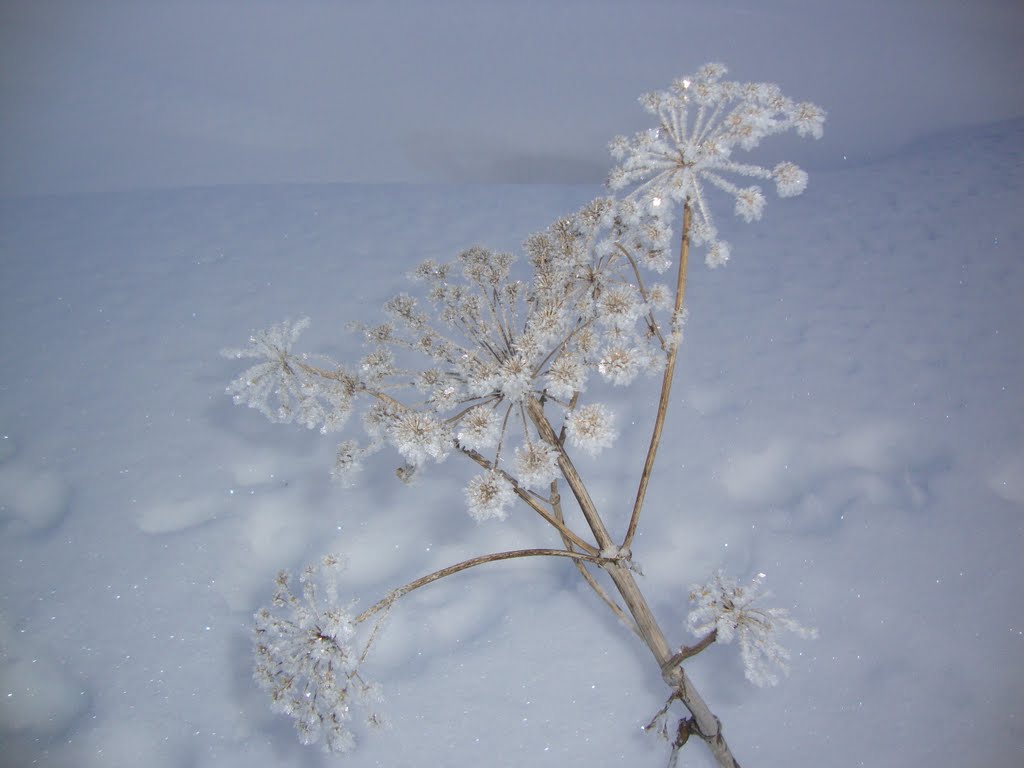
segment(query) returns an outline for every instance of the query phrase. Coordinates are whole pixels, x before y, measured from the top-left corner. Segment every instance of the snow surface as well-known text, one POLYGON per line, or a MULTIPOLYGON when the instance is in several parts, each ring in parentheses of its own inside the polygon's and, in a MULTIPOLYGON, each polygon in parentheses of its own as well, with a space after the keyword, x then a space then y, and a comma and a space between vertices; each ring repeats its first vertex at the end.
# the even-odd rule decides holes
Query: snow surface
MULTIPOLYGON (((288 719, 271 714, 250 676, 249 618, 271 596, 273 575, 333 551, 350 557, 347 588, 367 604, 398 584, 459 559, 494 550, 556 544, 551 532, 524 508, 504 522, 473 523, 464 510, 461 488, 472 469, 451 460, 407 489, 391 477, 397 457, 379 456, 353 490, 329 482, 336 439, 270 423, 223 395, 239 366, 217 352, 286 317, 313 317, 300 347, 350 357, 360 349, 343 324, 375 318, 378 305, 404 286, 403 273, 422 258, 443 259, 476 242, 507 249, 600 191, 584 187, 274 186, 0 200, 0 580, 0 739, 4 765, 235 768, 258 766, 662 766, 666 747, 639 729, 662 703, 664 687, 645 649, 614 621, 564 562, 511 562, 471 571, 417 592, 397 607, 366 669, 384 688, 393 730, 364 738, 354 754, 335 758, 298 745, 288 719)), ((673 642, 684 643, 687 587, 721 566, 744 579, 763 571, 779 603, 822 634, 816 642, 793 641, 793 673, 778 688, 759 690, 746 683, 735 647, 711 648, 688 666, 745 766, 1017 766, 1023 763, 1024 581, 1024 241, 1024 120, 932 138, 872 165, 814 174, 803 198, 769 201, 764 222, 748 226, 719 217, 734 258, 724 270, 693 269, 688 294, 690 316, 667 434, 634 553, 644 569, 643 587, 673 642)), ((581 470, 614 529, 623 529, 656 395, 653 382, 608 392, 622 429, 616 455, 581 460, 581 470)), ((683 750, 683 765, 711 764, 697 743, 683 750)))

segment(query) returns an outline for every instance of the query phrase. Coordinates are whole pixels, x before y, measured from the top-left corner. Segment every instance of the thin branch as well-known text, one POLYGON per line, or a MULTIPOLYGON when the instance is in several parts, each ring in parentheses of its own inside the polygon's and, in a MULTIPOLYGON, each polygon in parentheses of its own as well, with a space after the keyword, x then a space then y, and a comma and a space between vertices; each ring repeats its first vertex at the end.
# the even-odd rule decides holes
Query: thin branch
POLYGON ((596 321, 593 317, 581 322, 579 318, 575 321, 577 323, 566 337, 556 344, 552 345, 552 349, 542 361, 536 366, 533 372, 535 376, 542 370, 544 366, 557 359, 564 353, 573 337, 581 331, 586 329, 596 321))
POLYGON ((559 451, 558 464, 562 474, 573 493, 585 518, 595 537, 596 542, 601 550, 607 549, 613 546, 613 541, 579 474, 543 411, 543 407, 537 399, 530 397, 525 400, 527 412, 543 440, 559 451))
POLYGON ((485 299, 490 312, 491 317, 500 334, 502 342, 504 343, 506 352, 511 356, 513 346, 512 339, 509 331, 507 331, 502 321, 498 316, 497 307, 498 300, 496 288, 492 288, 489 294, 486 288, 480 283, 479 288, 485 299))
MULTIPOLYGON (((628 551, 635 535, 664 427, 676 365, 679 345, 679 337, 674 335, 669 345, 666 363, 656 417, 635 500, 628 528, 621 548, 628 551)), ((673 317, 679 319, 684 300, 686 284, 689 249, 691 214, 689 202, 684 204, 683 223, 673 317)))
POLYGON ((525 549, 488 554, 463 561, 426 575, 392 591, 385 597, 358 615, 352 622, 358 625, 390 606, 399 599, 415 590, 446 577, 479 565, 511 559, 530 557, 564 557, 576 560, 595 562, 602 562, 600 557, 581 553, 555 549, 525 549))
MULTIPOLYGON (((632 255, 621 243, 616 242, 617 249, 620 250, 629 262, 633 271, 635 280, 642 297, 645 302, 649 302, 649 297, 638 266, 632 255)), ((654 335, 658 338, 660 345, 663 350, 667 351, 666 340, 662 334, 654 316, 653 312, 649 311, 645 317, 649 328, 654 335)))
MULTIPOLYGON (((497 468, 499 463, 507 431, 507 427, 513 406, 512 404, 509 404, 506 409, 498 439, 497 445, 495 451, 495 456, 493 464, 493 468, 497 468)), ((499 405, 503 400, 498 401, 499 405)))
MULTIPOLYGON (((642 636, 635 622, 618 604, 599 583, 593 574, 589 571, 585 562, 577 560, 574 564, 584 580, 620 621, 642 640, 642 636)), ((561 499, 558 489, 558 480, 554 479, 551 484, 551 504, 553 513, 556 519, 564 524, 564 518, 561 508, 561 499)), ((573 550, 573 544, 563 534, 562 539, 567 550, 573 550)))
POLYGON ((693 646, 685 646, 662 665, 662 672, 666 673, 687 659, 700 653, 716 641, 717 637, 717 629, 715 629, 693 646))
POLYGON ((454 424, 471 411, 486 404, 490 401, 496 401, 495 395, 489 395, 482 398, 474 398, 470 405, 466 407, 453 416, 449 417, 444 420, 444 424, 454 424))
MULTIPOLYGON (((567 411, 571 412, 575 410, 578 404, 580 396, 580 391, 575 391, 572 396, 569 403, 565 406, 567 411)), ((567 434, 567 426, 564 420, 562 426, 558 434, 558 441, 559 445, 564 445, 567 434)))

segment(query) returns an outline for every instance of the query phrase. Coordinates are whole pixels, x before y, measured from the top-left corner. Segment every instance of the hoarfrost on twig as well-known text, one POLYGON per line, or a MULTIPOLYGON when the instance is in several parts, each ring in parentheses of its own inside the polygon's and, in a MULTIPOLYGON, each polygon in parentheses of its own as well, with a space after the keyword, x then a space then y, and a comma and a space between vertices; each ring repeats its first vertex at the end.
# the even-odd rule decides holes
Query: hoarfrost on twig
POLYGON ((738 641, 747 679, 760 687, 778 684, 777 669, 787 674, 790 653, 778 643, 777 636, 785 630, 806 638, 816 637, 816 630, 804 627, 790 617, 786 609, 761 607, 755 604, 760 600, 769 597, 770 593, 762 590, 765 574, 759 574, 747 585, 743 585, 719 571, 704 585, 693 585, 689 597, 697 606, 689 613, 687 622, 689 630, 697 636, 705 636, 714 630, 717 634, 716 641, 725 644, 738 641))

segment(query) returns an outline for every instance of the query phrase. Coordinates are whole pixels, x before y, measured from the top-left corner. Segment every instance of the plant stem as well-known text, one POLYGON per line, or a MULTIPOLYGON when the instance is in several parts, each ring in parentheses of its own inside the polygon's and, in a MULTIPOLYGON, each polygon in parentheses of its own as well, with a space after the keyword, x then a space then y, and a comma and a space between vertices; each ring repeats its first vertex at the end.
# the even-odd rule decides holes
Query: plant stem
MULTIPOLYGON (((669 645, 635 579, 627 555, 626 559, 586 558, 591 562, 598 562, 604 567, 634 620, 641 637, 656 660, 664 680, 690 712, 693 719, 693 731, 706 742, 722 768, 738 768, 738 764, 722 734, 721 724, 693 685, 684 669, 670 663, 675 655, 669 645)), ((527 412, 542 438, 559 451, 559 467, 602 551, 614 546, 602 519, 582 480, 544 413, 541 402, 529 397, 525 402, 527 412)), ((681 295, 676 300, 681 306, 681 295)))
MULTIPOLYGON (((522 500, 558 531, 567 551, 574 551, 573 546, 578 547, 588 554, 595 556, 599 553, 594 546, 582 540, 576 533, 566 526, 561 510, 560 496, 557 489, 557 480, 552 482, 551 491, 551 501, 552 513, 550 514, 519 485, 515 478, 502 471, 502 473, 513 486, 516 493, 522 500)), ((639 636, 639 632, 631 618, 614 601, 588 570, 583 559, 576 559, 575 565, 586 582, 626 627, 639 636)), ((475 450, 464 448, 460 446, 460 450, 478 464, 486 469, 493 469, 491 462, 475 450)))
MULTIPOLYGON (((644 302, 649 302, 649 295, 646 289, 637 263, 635 259, 621 243, 616 243, 616 246, 628 261, 632 269, 636 283, 644 302)), ((666 340, 661 332, 655 319, 653 309, 646 314, 645 319, 648 325, 650 333, 658 338, 660 344, 662 349, 667 352, 666 340)))
POLYGON ((662 678, 692 715, 692 732, 705 741, 721 768, 739 768, 739 764, 734 757, 722 733, 721 722, 712 712, 689 678, 684 668, 673 663, 675 656, 671 651, 662 631, 653 616, 627 564, 621 561, 605 562, 605 567, 640 629, 641 635, 662 671, 662 678))
MULTIPOLYGON (((636 636, 643 639, 634 621, 615 601, 589 570, 585 561, 575 559, 574 564, 584 580, 624 625, 630 629, 636 636)), ((551 484, 551 504, 554 517, 564 524, 564 518, 561 508, 561 498, 558 489, 558 480, 554 479, 551 484)), ((566 549, 571 551, 574 545, 562 534, 563 543, 566 549)), ((564 437, 560 435, 560 440, 564 437)))
POLYGON ((552 549, 527 549, 494 553, 469 559, 441 569, 426 575, 392 591, 385 597, 354 618, 353 624, 360 624, 391 605, 400 598, 417 589, 438 580, 470 568, 488 563, 511 559, 530 557, 565 557, 579 561, 602 562, 600 557, 572 551, 552 549))
POLYGON ((693 646, 686 646, 680 649, 666 664, 663 668, 663 672, 667 672, 673 667, 677 666, 687 659, 701 652, 715 642, 717 638, 717 629, 714 629, 693 646))
MULTIPOLYGON (((625 550, 629 549, 634 538, 664 427, 674 375, 680 341, 678 330, 673 327, 670 337, 665 368, 656 417, 628 528, 621 548, 625 550)), ((690 205, 688 201, 684 205, 682 231, 673 318, 673 324, 681 322, 681 313, 685 295, 688 261, 691 218, 690 205)))
POLYGON ((550 423, 545 416, 541 402, 533 397, 528 397, 524 404, 530 417, 542 439, 558 451, 558 466, 573 493, 588 525, 594 534, 598 546, 602 551, 613 547, 614 543, 589 494, 579 474, 550 423))

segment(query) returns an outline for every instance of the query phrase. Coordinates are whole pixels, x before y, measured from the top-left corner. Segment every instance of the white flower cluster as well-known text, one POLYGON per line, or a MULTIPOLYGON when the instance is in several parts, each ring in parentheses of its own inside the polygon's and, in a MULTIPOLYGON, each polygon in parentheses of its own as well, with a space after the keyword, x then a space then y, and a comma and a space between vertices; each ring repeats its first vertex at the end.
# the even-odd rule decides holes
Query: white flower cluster
POLYGON ((735 199, 734 212, 748 222, 760 219, 766 200, 759 185, 740 187, 725 177, 730 174, 772 180, 780 197, 800 195, 807 185, 807 174, 792 163, 783 162, 770 169, 733 160, 734 149, 751 150, 764 138, 793 129, 801 136, 822 137, 825 111, 810 102, 797 103, 784 96, 776 85, 765 83, 741 83, 722 80, 727 68, 719 64, 707 64, 691 77, 678 78, 667 91, 644 94, 640 101, 644 108, 658 120, 658 127, 636 134, 631 140, 619 135, 609 145, 613 156, 620 164, 609 175, 609 189, 618 190, 637 185, 622 201, 636 204, 641 214, 655 221, 648 226, 668 228, 663 216, 673 207, 667 201, 690 204, 694 216, 692 239, 695 245, 708 244, 707 263, 712 267, 724 264, 729 258, 729 244, 719 239, 704 193, 705 182, 731 195, 735 199))
POLYGON ((369 441, 345 440, 339 448, 334 473, 343 481, 359 471, 366 456, 390 444, 405 462, 398 475, 406 480, 427 463, 442 461, 454 450, 471 454, 484 471, 465 490, 470 513, 476 520, 504 519, 518 491, 543 493, 558 475, 563 441, 593 456, 611 445, 616 435, 611 410, 598 403, 577 403, 594 375, 613 385, 629 385, 638 376, 662 371, 668 344, 678 340, 679 315, 672 312, 672 294, 664 284, 642 282, 637 267, 649 263, 649 249, 634 241, 633 226, 620 218, 614 200, 601 198, 525 241, 533 279, 526 283, 513 275, 514 257, 477 246, 464 251, 451 263, 423 262, 411 277, 425 286, 426 302, 403 293, 385 303, 386 323, 360 327, 370 352, 354 367, 294 354, 292 344, 308 321, 277 326, 254 336, 248 348, 224 352, 231 357, 254 357, 262 361, 242 374, 227 388, 237 402, 256 407, 274 421, 295 421, 324 431, 341 427, 358 402, 365 403, 362 425, 369 441), (530 400, 550 406, 547 417, 566 434, 557 444, 543 438, 528 414, 530 400))
POLYGON ((514 502, 515 494, 512 484, 502 474, 494 470, 488 470, 477 475, 470 480, 465 490, 466 501, 471 516, 478 521, 482 521, 492 518, 503 520, 507 515, 507 508, 514 502))
POLYGON ((296 356, 290 351, 298 337, 310 324, 308 317, 293 322, 287 321, 251 335, 248 347, 226 349, 221 352, 223 356, 238 359, 255 359, 263 361, 247 370, 227 387, 227 393, 232 395, 235 403, 257 409, 272 422, 288 423, 295 421, 309 428, 319 427, 323 433, 342 429, 350 412, 354 380, 343 376, 326 380, 312 371, 306 356, 296 356))
MULTIPOLYGON (((380 698, 378 687, 365 681, 357 671, 362 655, 353 646, 355 631, 350 612, 337 606, 335 573, 340 567, 339 558, 328 556, 323 559, 323 568, 308 566, 300 577, 301 597, 293 593, 288 573, 282 572, 278 575, 271 607, 264 607, 256 613, 254 634, 255 678, 259 685, 270 694, 272 710, 292 717, 301 742, 305 744, 321 743, 326 752, 348 752, 356 743, 350 727, 353 705, 358 704, 366 708, 376 705, 380 698), (325 594, 321 595, 317 584, 323 575, 325 594)), ((370 710, 365 721, 373 727, 385 724, 382 716, 370 710)))
POLYGON ((674 290, 649 278, 646 269, 660 274, 671 266, 671 222, 676 202, 689 206, 692 241, 709 245, 707 261, 714 266, 728 259, 728 245, 717 238, 702 186, 706 182, 735 196, 735 211, 748 221, 759 217, 765 201, 759 187, 737 188, 723 173, 773 179, 782 196, 801 193, 807 174, 788 162, 771 171, 731 160, 734 148, 751 149, 764 137, 792 128, 802 135, 820 136, 824 113, 812 104, 791 102, 773 85, 723 82, 724 67, 707 64, 695 77, 679 79, 667 92, 646 95, 642 103, 660 120, 660 128, 613 142, 613 153, 621 162, 609 181, 613 189, 633 188, 623 198, 601 197, 524 241, 530 274, 517 278, 513 255, 472 246, 448 263, 425 261, 410 276, 423 287, 424 298, 402 293, 385 303, 386 323, 361 327, 369 352, 354 366, 292 353, 295 339, 308 322, 286 323, 254 335, 246 348, 226 351, 227 356, 259 360, 227 387, 236 401, 257 408, 273 421, 295 422, 326 432, 343 428, 357 404, 368 441, 345 440, 338 449, 334 475, 346 481, 359 471, 366 456, 390 444, 404 460, 397 476, 408 481, 428 463, 444 461, 453 451, 469 455, 483 470, 464 492, 472 516, 478 520, 503 519, 516 495, 541 495, 560 472, 566 446, 594 456, 616 439, 613 413, 601 403, 580 403, 590 381, 596 378, 615 386, 629 386, 642 374, 658 374, 681 339, 685 310, 674 290), (556 434, 538 428, 538 406, 556 434))
POLYGON ((742 586, 734 579, 724 576, 720 570, 705 584, 692 586, 689 599, 697 604, 689 614, 687 623, 689 630, 698 636, 704 636, 713 631, 717 632, 715 641, 727 644, 738 639, 747 679, 761 687, 778 684, 778 676, 774 673, 773 666, 788 674, 789 652, 777 642, 776 637, 782 631, 789 631, 807 639, 817 636, 816 630, 805 628, 789 616, 787 609, 756 607, 755 602, 771 595, 767 592, 761 592, 765 574, 758 574, 749 585, 742 586))
POLYGON ((617 435, 614 425, 612 412, 600 402, 580 407, 568 415, 566 420, 567 434, 571 444, 592 455, 596 454, 612 444, 617 435))

